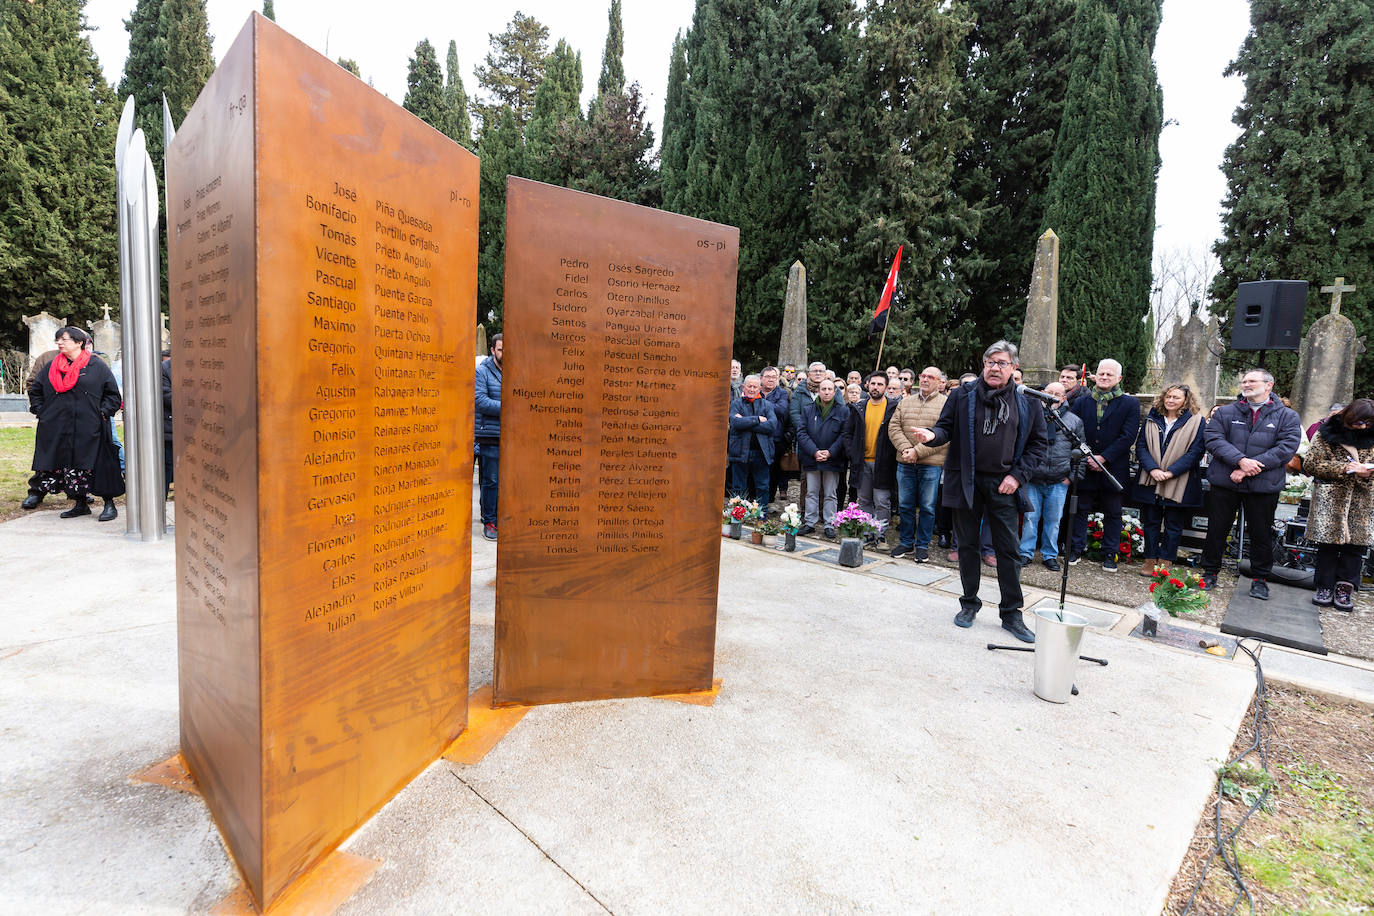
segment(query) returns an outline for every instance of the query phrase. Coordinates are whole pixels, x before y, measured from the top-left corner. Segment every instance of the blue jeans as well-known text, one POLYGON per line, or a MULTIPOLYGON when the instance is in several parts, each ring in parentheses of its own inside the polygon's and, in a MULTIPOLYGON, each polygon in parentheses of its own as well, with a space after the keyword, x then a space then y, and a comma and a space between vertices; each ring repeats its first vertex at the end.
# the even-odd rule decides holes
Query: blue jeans
POLYGON ((934 529, 936 504, 942 473, 942 467, 913 464, 897 463, 897 476, 899 519, 899 541, 902 546, 928 548, 934 529))
POLYGON ((1068 485, 1062 482, 1055 483, 1029 483, 1025 489, 1031 508, 1024 516, 1019 552, 1021 557, 1028 559, 1035 553, 1038 534, 1041 557, 1046 560, 1058 557, 1058 536, 1068 485))
POLYGON ((479 465, 480 511, 482 524, 496 525, 497 521, 499 481, 499 442, 479 442, 477 446, 479 465))
POLYGON ((124 447, 120 437, 113 416, 109 421, 113 441, 116 446, 121 472, 126 472, 125 461, 124 447))
POLYGON ((761 453, 752 452, 747 462, 731 461, 731 492, 750 500, 759 502, 761 506, 766 506, 769 494, 770 466, 761 453))

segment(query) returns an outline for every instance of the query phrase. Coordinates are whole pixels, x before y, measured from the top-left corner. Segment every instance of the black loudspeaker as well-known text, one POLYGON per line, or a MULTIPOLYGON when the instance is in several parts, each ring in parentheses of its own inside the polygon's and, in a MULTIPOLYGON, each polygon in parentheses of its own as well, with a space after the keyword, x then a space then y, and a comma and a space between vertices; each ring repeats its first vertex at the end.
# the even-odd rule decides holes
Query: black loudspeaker
POLYGON ((1280 280, 1238 283, 1234 320, 1232 324, 1231 349, 1239 351, 1288 350, 1296 351, 1300 348, 1308 287, 1308 281, 1280 280))

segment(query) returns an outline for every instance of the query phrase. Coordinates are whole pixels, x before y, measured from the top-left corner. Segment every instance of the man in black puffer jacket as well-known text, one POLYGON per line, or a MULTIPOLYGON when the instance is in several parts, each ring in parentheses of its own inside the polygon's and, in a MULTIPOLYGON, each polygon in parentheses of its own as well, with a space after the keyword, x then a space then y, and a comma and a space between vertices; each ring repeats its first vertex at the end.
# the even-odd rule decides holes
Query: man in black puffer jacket
POLYGON ((1209 468, 1208 530, 1202 558, 1205 587, 1214 589, 1227 538, 1239 507, 1244 507, 1249 540, 1248 554, 1252 569, 1251 597, 1268 599, 1267 580, 1273 561, 1273 523, 1279 495, 1286 481, 1286 464, 1296 453, 1302 438, 1300 417, 1272 394, 1274 378, 1267 370, 1253 369, 1242 375, 1240 400, 1217 409, 1205 429, 1204 440, 1211 457, 1209 468))

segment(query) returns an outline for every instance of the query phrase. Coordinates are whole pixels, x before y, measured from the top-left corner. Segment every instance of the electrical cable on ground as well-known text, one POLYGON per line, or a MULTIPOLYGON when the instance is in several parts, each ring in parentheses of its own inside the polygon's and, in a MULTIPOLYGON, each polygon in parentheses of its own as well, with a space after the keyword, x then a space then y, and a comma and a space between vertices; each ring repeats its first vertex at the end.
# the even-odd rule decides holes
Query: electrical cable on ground
POLYGON ((1247 902, 1252 914, 1256 912, 1255 902, 1243 878, 1236 853, 1236 838, 1251 816, 1265 804, 1271 792, 1272 779, 1266 778, 1263 790, 1233 828, 1223 837, 1221 819, 1223 797, 1222 781, 1230 769, 1252 753, 1258 751, 1262 772, 1269 777, 1268 748, 1269 722, 1267 716, 1267 693, 1261 664, 1256 654, 1241 642, 1237 645, 1254 661, 1257 682, 1254 714, 1252 724, 1254 739, 1251 745, 1217 771, 1217 795, 1214 812, 1214 830, 1213 849, 1195 885, 1181 916, 1189 915, 1211 867, 1218 857, 1238 888, 1237 895, 1227 914, 1235 913, 1242 899, 1247 902))

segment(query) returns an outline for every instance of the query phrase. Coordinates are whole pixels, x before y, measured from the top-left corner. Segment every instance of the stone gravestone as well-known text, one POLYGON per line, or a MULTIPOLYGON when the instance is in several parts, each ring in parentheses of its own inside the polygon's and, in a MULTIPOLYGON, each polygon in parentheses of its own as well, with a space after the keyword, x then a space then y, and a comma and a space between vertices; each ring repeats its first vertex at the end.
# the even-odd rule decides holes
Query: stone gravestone
POLYGON ((1354 372, 1357 355, 1364 351, 1363 339, 1357 337, 1356 328, 1350 319, 1340 313, 1342 293, 1355 291, 1357 287, 1345 285, 1343 276, 1331 286, 1322 287, 1320 292, 1332 294, 1331 312, 1314 321, 1301 343, 1298 369, 1294 381, 1293 403, 1305 427, 1325 418, 1332 403, 1349 403, 1354 394, 1354 372))
POLYGON ((1042 385, 1058 379, 1057 346, 1057 320, 1059 239, 1052 229, 1047 229, 1037 242, 1035 261, 1029 290, 1027 309, 1020 346, 1020 356, 1024 382, 1029 385, 1042 385))
POLYGON ((804 265, 798 260, 791 265, 788 278, 778 360, 777 366, 793 365, 803 367, 808 366, 806 287, 806 271, 804 265))
POLYGON ((726 402, 718 394, 726 382, 732 341, 739 232, 734 228, 511 177, 507 185, 504 341, 508 357, 503 387, 494 692, 497 704, 526 704, 641 696, 709 689, 712 685, 720 546, 720 460, 726 445, 726 402))
MULTIPOLYGON (((1196 312, 1185 323, 1180 316, 1176 317, 1170 336, 1163 346, 1163 365, 1158 385, 1146 392, 1155 395, 1164 385, 1186 384, 1197 398, 1204 411, 1209 411, 1215 404, 1219 358, 1208 345, 1218 339, 1218 327, 1215 317, 1204 323, 1196 312)), ((1148 407, 1146 401, 1142 399, 1142 408, 1148 407)))
POLYGON ((69 326, 65 319, 59 319, 44 311, 35 316, 22 317, 23 323, 29 327, 29 357, 31 363, 43 354, 56 349, 55 342, 55 336, 60 329, 69 326))
POLYGON ((178 638, 182 753, 258 906, 270 905, 445 749, 465 729, 468 676, 473 400, 472 348, 475 322, 478 160, 468 152, 257 14, 253 14, 198 99, 168 150, 169 247, 176 429, 178 638))
POLYGON ((92 333, 97 351, 107 354, 110 363, 120 359, 121 339, 121 330, 120 323, 110 319, 110 307, 106 304, 103 308, 103 318, 88 325, 92 333))

